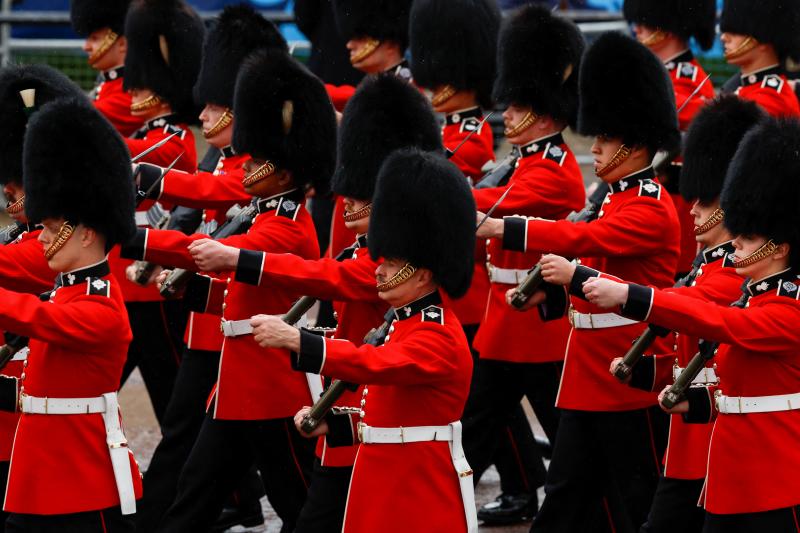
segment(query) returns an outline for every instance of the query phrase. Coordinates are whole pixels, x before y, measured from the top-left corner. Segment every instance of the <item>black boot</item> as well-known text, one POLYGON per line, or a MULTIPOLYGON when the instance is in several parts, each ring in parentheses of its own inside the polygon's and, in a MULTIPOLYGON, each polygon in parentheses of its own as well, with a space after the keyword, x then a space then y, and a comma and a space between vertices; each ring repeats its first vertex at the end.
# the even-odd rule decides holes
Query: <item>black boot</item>
POLYGON ((479 509, 477 515, 478 519, 489 525, 505 525, 530 520, 536 515, 538 504, 537 498, 535 494, 526 493, 516 494, 507 494, 503 493, 492 502, 486 504, 479 509))
POLYGON ((223 532, 235 526, 241 526, 248 528, 260 526, 264 524, 264 518, 260 504, 256 506, 241 507, 237 506, 225 506, 211 530, 215 533, 223 532))

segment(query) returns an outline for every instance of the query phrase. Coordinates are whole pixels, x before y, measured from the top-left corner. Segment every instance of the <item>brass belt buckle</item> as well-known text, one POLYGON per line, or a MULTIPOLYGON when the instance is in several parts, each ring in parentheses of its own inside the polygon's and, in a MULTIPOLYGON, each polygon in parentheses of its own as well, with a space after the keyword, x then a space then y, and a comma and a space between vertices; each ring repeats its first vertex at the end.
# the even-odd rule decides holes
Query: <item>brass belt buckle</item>
POLYGON ((363 442, 363 427, 366 425, 362 422, 358 422, 357 427, 357 433, 359 442, 363 442))
POLYGON ((574 329, 575 326, 575 321, 574 316, 576 312, 574 306, 570 305, 569 309, 568 310, 568 320, 570 324, 574 329))

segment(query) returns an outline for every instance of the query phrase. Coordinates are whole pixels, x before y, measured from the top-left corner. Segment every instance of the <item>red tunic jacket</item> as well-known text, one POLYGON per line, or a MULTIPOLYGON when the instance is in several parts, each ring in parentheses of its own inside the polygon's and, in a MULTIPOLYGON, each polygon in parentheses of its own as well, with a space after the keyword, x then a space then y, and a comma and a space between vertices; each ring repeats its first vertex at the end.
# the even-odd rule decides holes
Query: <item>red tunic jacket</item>
POLYGON ((786 116, 800 117, 800 105, 796 94, 785 76, 778 67, 773 67, 741 78, 741 86, 734 92, 741 98, 754 101, 770 114, 777 117, 786 116))
MULTIPOLYGON (((580 257, 585 266, 629 280, 634 279, 660 287, 672 287, 679 251, 679 223, 670 197, 654 177, 652 168, 648 167, 611 185, 597 220, 587 223, 506 217, 504 247, 514 250, 547 250, 560 255, 580 257)), ((643 323, 603 329, 573 329, 569 339, 557 405, 562 408, 590 411, 618 411, 642 408, 656 404, 656 395, 633 389, 618 382, 608 371, 612 359, 625 353, 633 340, 643 331, 643 323)), ((575 310, 582 313, 603 313, 608 312, 574 296, 570 301, 575 310)), ((655 351, 667 351, 664 341, 654 344, 655 351)))
MULTIPOLYGON (((571 211, 578 211, 584 207, 585 197, 582 176, 575 157, 560 135, 556 134, 521 147, 522 156, 507 186, 473 191, 478 209, 485 212, 497 201, 510 185, 514 187, 494 212, 498 215, 522 215, 558 219, 566 217, 571 211)), ((570 326, 566 319, 544 322, 535 314, 517 312, 507 305, 504 293, 517 284, 492 282, 486 312, 473 344, 483 359, 534 363, 563 360, 570 326)), ((491 239, 487 244, 487 263, 497 268, 525 270, 531 269, 539 260, 545 247, 528 249, 523 252, 504 250, 500 239, 491 239)))
POLYGON ((132 96, 123 89, 123 80, 124 68, 120 67, 101 73, 102 80, 94 89, 92 93, 94 105, 112 124, 117 131, 124 137, 128 137, 142 126, 144 121, 140 117, 132 116, 131 110, 132 96))
MULTIPOLYGON (((214 406, 214 418, 244 420, 274 419, 294 416, 299 409, 311 401, 308 383, 305 376, 292 372, 284 350, 264 350, 257 345, 251 335, 224 338, 214 406)), ((291 253, 307 259, 319 258, 319 252, 312 220, 302 203, 302 194, 295 190, 271 198, 259 199, 260 213, 247 233, 226 238, 219 241, 232 247, 278 253, 291 253)), ((301 294, 285 289, 259 290, 250 285, 239 282, 231 276, 226 283, 205 277, 207 298, 198 298, 207 304, 218 302, 221 308, 214 309, 210 306, 200 311, 221 313, 223 320, 245 320, 258 313, 279 314, 286 312, 301 294)), ((125 248, 124 256, 192 270, 198 270, 186 248, 192 242, 208 236, 197 234, 188 236, 176 231, 140 230, 136 239, 125 248)))
MULTIPOLYGON (((433 293, 400 310, 383 347, 364 345, 358 347, 347 341, 323 338, 306 333, 302 334, 300 353, 294 355, 293 365, 300 370, 320 373, 358 383, 369 384, 363 396, 361 421, 371 426, 388 428, 445 425, 460 419, 469 390, 473 359, 459 321, 450 310, 438 306, 439 294, 433 293)), ((363 444, 359 450, 353 470, 343 528, 344 533, 404 532, 417 531, 455 532, 467 531, 459 483, 447 442, 418 442, 409 444, 363 444)), ((351 416, 335 417, 343 420, 347 426, 342 432, 352 439, 355 434, 351 416)))
MULTIPOLYGON (((97 265, 59 277, 64 285, 54 290, 48 302, 42 302, 37 296, 20 294, 0 289, 0 327, 30 337, 30 352, 24 372, 19 380, 19 392, 38 397, 63 398, 97 397, 118 389, 128 347, 132 337, 120 289, 105 261, 97 265)), ((11 461, 4 511, 18 513, 45 514, 73 513, 119 506, 119 498, 109 453, 102 414, 68 415, 22 414, 17 428, 11 461)), ((130 463, 136 496, 141 497, 141 477, 131 452, 130 463)))
MULTIPOLYGON (((800 316, 798 278, 787 270, 763 280, 749 283, 747 290, 751 296, 746 309, 722 306, 645 287, 630 286, 628 301, 622 310, 627 315, 687 334, 724 343, 716 355, 721 390, 725 395, 747 397, 800 393, 800 331, 797 327, 800 316)), ((800 411, 796 410, 749 414, 720 414, 716 417, 710 441, 704 499, 705 510, 717 514, 754 513, 800 505, 800 457, 796 445, 800 440, 800 411)), ((690 402, 690 410, 695 411, 702 407, 713 416, 713 386, 706 393, 699 389, 703 402, 690 402)))

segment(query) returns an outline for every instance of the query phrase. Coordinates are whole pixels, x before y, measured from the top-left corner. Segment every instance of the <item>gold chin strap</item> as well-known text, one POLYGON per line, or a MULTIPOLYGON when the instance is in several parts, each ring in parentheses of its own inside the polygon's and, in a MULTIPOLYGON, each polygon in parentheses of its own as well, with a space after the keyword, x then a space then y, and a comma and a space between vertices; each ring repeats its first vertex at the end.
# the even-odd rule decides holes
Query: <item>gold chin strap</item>
POLYGON ((159 106, 163 102, 160 96, 153 94, 148 97, 144 100, 140 102, 131 104, 130 108, 133 113, 145 111, 159 106))
POLYGON ((24 208, 24 201, 25 197, 24 195, 14 202, 10 203, 6 206, 6 210, 7 214, 11 215, 15 215, 21 213, 24 208))
POLYGON ((207 131, 203 131, 204 138, 208 139, 214 137, 226 128, 231 124, 233 119, 233 115, 231 109, 226 108, 224 112, 220 117, 216 123, 207 131))
POLYGON ((364 44, 350 60, 352 65, 354 65, 362 61, 371 55, 380 45, 382 41, 369 37, 364 44))
POLYGON ((597 177, 603 177, 613 170, 621 165, 632 153, 632 149, 623 144, 622 144, 608 163, 596 171, 595 173, 597 177))
POLYGON ((777 251, 778 247, 771 239, 766 242, 754 252, 742 259, 733 263, 731 267, 740 268, 752 265, 774 254, 777 251))
POLYGON ((343 213, 345 223, 346 222, 352 222, 366 218, 370 216, 372 207, 371 203, 364 206, 356 211, 352 212, 345 211, 344 215, 343 213))
POLYGON ((662 29, 658 29, 647 37, 639 41, 641 44, 647 47, 652 47, 664 41, 667 37, 667 33, 661 30, 662 29))
POLYGON ((276 167, 272 162, 267 161, 259 167, 253 172, 245 176, 242 182, 243 186, 248 187, 274 174, 276 167))
POLYGON ((405 282, 413 276, 417 269, 409 263, 406 263, 399 271, 388 280, 382 283, 378 283, 376 287, 378 292, 384 292, 392 289, 400 285, 405 282))
POLYGON ((694 231, 694 235, 701 235, 707 232, 721 223, 724 218, 724 212, 721 208, 717 208, 709 217, 704 223, 699 226, 695 226, 694 231))
POLYGON ((729 52, 725 52, 724 56, 727 61, 738 58, 744 55, 754 48, 759 44, 755 38, 751 36, 747 36, 745 40, 736 48, 729 52))
POLYGON ((118 34, 110 29, 108 29, 98 49, 88 57, 88 63, 93 66, 99 59, 107 53, 120 36, 118 34))
POLYGON ((517 136, 529 128, 538 120, 538 116, 533 111, 529 111, 518 124, 507 129, 504 132, 505 137, 512 138, 517 136))
POLYGON ((74 227, 67 222, 64 222, 61 226, 51 245, 45 250, 44 255, 48 262, 56 253, 63 248, 63 247, 71 237, 74 231, 74 227))
POLYGON ((451 85, 445 85, 440 89, 432 95, 431 101, 432 107, 438 107, 446 102, 456 94, 457 90, 451 85))

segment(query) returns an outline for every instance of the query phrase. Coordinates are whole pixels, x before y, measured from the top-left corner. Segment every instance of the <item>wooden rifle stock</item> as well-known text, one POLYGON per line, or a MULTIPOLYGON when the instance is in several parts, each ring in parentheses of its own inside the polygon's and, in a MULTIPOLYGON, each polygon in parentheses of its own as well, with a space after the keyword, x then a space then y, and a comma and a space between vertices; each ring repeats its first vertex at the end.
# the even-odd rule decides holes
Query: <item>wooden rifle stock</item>
POLYGON ((541 285, 543 281, 542 270, 541 264, 537 264, 528 274, 524 280, 517 287, 511 301, 511 305, 517 309, 521 309, 531 296, 541 285))
POLYGON ((670 409, 684 399, 684 393, 691 385, 693 381, 705 366, 706 362, 714 357, 718 344, 713 342, 705 342, 699 351, 695 354, 681 374, 676 378, 674 382, 665 393, 662 399, 661 403, 665 408, 670 409))

